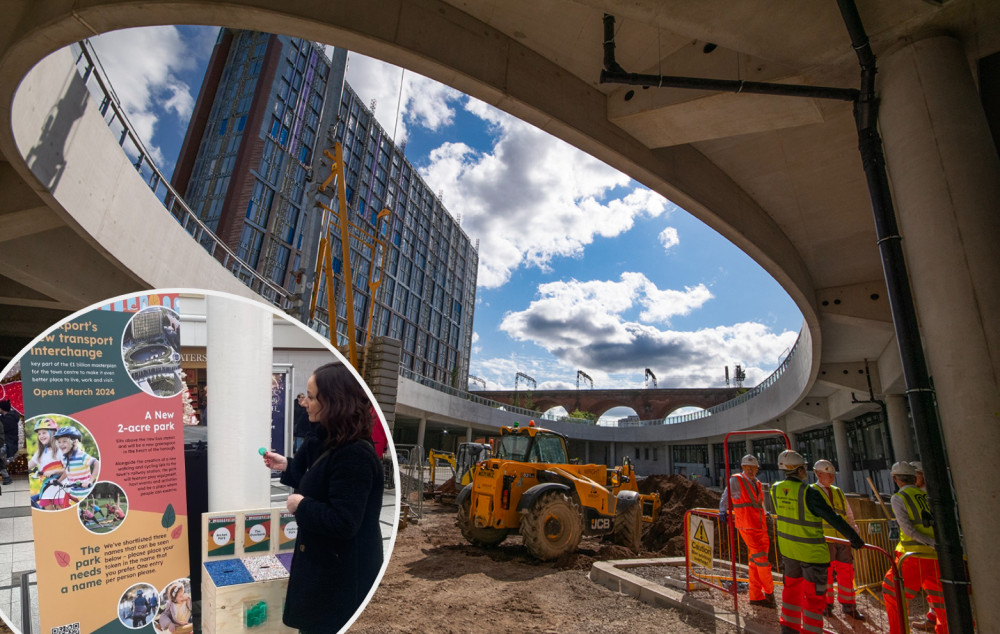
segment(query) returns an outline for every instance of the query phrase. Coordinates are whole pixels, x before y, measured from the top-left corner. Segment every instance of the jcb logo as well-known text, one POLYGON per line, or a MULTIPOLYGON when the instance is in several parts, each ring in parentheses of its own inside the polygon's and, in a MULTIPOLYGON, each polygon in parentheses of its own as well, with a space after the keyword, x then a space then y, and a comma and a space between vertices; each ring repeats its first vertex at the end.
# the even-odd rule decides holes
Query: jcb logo
POLYGON ((611 528, 611 522, 610 518, 595 518, 591 520, 591 530, 607 530, 611 528))

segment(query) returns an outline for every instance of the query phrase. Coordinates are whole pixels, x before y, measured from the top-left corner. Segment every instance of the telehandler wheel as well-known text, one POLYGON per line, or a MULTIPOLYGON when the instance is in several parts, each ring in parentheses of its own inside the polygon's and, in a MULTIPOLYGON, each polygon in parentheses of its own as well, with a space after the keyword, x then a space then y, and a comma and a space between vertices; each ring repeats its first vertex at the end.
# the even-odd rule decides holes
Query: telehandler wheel
POLYGON ((579 505, 562 491, 552 491, 541 495, 532 508, 522 511, 520 531, 525 545, 531 554, 540 560, 553 560, 566 553, 575 551, 582 537, 582 519, 579 505))
POLYGON ((467 541, 474 545, 484 547, 492 547, 497 545, 504 541, 508 534, 508 529, 482 528, 476 527, 470 517, 471 500, 467 498, 459 507, 457 519, 458 525, 463 536, 467 541))
POLYGON ((642 526, 640 514, 640 502, 636 502, 616 514, 614 529, 614 543, 629 548, 633 553, 638 553, 641 547, 642 531, 642 526))

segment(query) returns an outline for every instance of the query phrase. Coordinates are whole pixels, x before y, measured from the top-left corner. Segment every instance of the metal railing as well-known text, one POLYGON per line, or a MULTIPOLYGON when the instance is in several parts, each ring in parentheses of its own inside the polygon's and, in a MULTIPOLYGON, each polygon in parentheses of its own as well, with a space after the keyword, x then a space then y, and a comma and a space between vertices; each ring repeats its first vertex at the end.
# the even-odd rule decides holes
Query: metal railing
POLYGON ((399 371, 400 376, 449 395, 492 408, 502 410, 536 420, 564 421, 592 425, 597 424, 592 420, 557 416, 514 406, 478 396, 474 393, 461 390, 438 382, 418 374, 406 368, 401 367, 399 371))
MULTIPOLYGON (((613 427, 628 427, 676 424, 701 419, 732 408, 742 404, 759 395, 778 380, 787 368, 798 347, 798 338, 788 354, 775 370, 761 383, 735 398, 715 406, 693 413, 660 419, 633 421, 618 421, 613 427)), ((473 392, 464 391, 438 382, 401 367, 399 375, 441 392, 492 408, 503 410, 537 420, 545 420, 567 422, 589 425, 597 425, 596 421, 565 416, 559 416, 514 406, 478 396, 473 392)))
POLYGON ((108 126, 116 136, 119 145, 156 197, 192 238, 223 266, 254 292, 280 308, 287 309, 293 305, 292 294, 265 277, 244 261, 209 228, 199 219, 152 161, 150 154, 125 113, 89 41, 84 40, 69 47, 74 54, 76 68, 92 96, 98 104, 98 109, 108 126))

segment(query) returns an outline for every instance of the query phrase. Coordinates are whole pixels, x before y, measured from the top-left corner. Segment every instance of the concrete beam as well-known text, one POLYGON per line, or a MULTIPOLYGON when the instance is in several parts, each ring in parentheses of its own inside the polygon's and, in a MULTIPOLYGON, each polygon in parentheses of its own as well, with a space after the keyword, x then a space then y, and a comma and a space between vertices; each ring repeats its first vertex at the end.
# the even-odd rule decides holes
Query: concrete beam
MULTIPOLYGON (((860 392, 857 398, 867 398, 869 387, 864 361, 853 363, 841 363, 821 364, 818 382, 837 387, 860 392)), ((868 363, 868 371, 871 375, 871 387, 877 394, 882 391, 878 373, 877 363, 868 363)))

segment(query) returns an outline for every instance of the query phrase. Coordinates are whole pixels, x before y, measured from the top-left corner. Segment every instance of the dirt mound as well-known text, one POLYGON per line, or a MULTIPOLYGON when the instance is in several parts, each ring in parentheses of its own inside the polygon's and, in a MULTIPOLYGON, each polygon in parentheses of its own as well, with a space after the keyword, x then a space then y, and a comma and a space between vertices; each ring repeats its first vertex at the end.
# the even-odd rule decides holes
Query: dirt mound
POLYGON ((681 475, 650 475, 638 483, 640 493, 659 493, 662 505, 658 519, 646 531, 643 538, 643 548, 668 556, 676 556, 683 553, 684 515, 686 511, 695 508, 703 508, 718 509, 721 495, 681 475))

